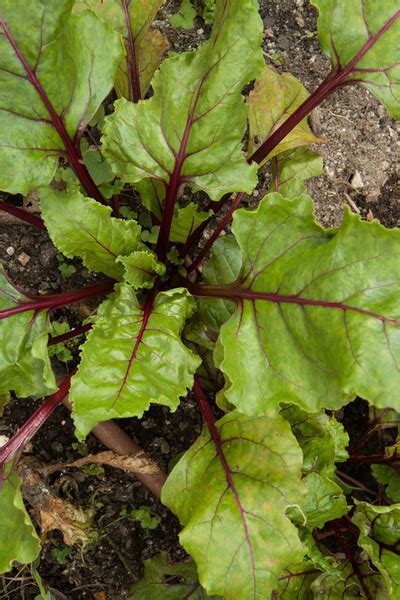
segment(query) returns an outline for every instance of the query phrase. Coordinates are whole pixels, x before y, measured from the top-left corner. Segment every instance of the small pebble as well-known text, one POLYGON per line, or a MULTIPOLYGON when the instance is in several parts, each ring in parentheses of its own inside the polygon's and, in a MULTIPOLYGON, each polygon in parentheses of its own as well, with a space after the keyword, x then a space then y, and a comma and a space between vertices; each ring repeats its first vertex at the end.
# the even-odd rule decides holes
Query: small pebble
POLYGON ((4 435, 0 435, 0 449, 3 446, 9 441, 9 437, 8 437, 4 435))
POLYGON ((15 250, 13 246, 8 246, 10 247, 6 248, 6 252, 9 256, 13 256, 15 252, 15 250))
POLYGON ((197 30, 197 34, 199 35, 203 35, 204 33, 204 29, 200 28, 198 29, 197 30))
POLYGON ((26 266, 31 259, 31 257, 27 254, 24 252, 23 252, 18 256, 18 260, 22 266, 26 266))
POLYGON ((364 184, 361 177, 360 173, 357 171, 355 171, 350 180, 350 182, 353 188, 358 189, 360 189, 364 187, 364 184))

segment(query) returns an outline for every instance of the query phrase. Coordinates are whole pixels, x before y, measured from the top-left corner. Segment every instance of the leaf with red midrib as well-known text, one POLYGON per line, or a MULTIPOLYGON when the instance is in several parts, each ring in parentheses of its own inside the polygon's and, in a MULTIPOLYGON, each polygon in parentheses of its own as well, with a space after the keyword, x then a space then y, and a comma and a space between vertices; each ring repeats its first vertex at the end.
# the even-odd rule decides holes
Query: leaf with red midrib
POLYGON ((175 411, 181 398, 193 384, 193 375, 200 361, 181 341, 180 334, 185 321, 192 314, 193 302, 186 290, 178 289, 160 293, 155 297, 154 290, 148 293, 145 303, 141 306, 131 286, 127 284, 116 284, 115 293, 100 306, 92 328, 83 347, 79 369, 72 381, 70 396, 73 407, 73 416, 79 437, 85 437, 95 424, 111 418, 140 417, 154 403, 168 406, 175 411))
POLYGON ((280 415, 269 412, 265 417, 249 418, 235 411, 216 423, 221 447, 216 446, 207 428, 175 467, 164 486, 162 499, 177 515, 185 527, 180 535, 181 543, 196 561, 200 582, 209 594, 220 594, 227 600, 240 598, 266 600, 277 586, 278 578, 287 566, 302 560, 304 552, 295 527, 285 514, 290 505, 302 506, 304 491, 301 481, 302 453, 285 420, 280 415))
POLYGON ((262 415, 269 407, 291 402, 314 413, 321 408, 337 409, 358 395, 383 408, 397 402, 400 379, 400 231, 386 230, 377 222, 366 223, 346 210, 342 226, 336 230, 325 230, 314 221, 312 202, 306 195, 292 201, 283 199, 279 194, 270 194, 260 204, 256 211, 237 211, 232 229, 244 255, 243 275, 240 280, 224 287, 189 287, 194 295, 229 298, 237 302, 236 313, 222 326, 219 340, 222 352, 220 367, 227 379, 226 399, 247 415, 262 415))

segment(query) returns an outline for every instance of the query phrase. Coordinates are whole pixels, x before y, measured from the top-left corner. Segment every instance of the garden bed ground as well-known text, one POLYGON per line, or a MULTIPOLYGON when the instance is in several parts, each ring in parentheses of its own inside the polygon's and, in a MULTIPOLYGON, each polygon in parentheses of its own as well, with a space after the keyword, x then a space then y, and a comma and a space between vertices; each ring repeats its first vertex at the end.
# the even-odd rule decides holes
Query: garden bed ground
MULTIPOLYGON (((61 534, 55 530, 49 534, 42 553, 39 570, 44 583, 50 586, 55 598, 109 600, 118 600, 127 596, 130 585, 141 576, 143 560, 166 549, 174 560, 185 556, 178 542, 178 521, 154 499, 132 475, 106 467, 98 470, 66 469, 51 476, 50 483, 60 496, 94 513, 91 529, 96 535, 96 541, 84 549, 76 547, 65 550, 61 534), (150 531, 124 515, 124 511, 147 505, 160 518, 160 524, 150 531)), ((400 187, 397 177, 399 153, 399 129, 373 97, 363 89, 345 88, 328 100, 312 114, 311 125, 317 135, 328 142, 317 149, 324 156, 324 174, 308 183, 308 189, 316 203, 318 217, 325 226, 338 225, 344 203, 367 219, 378 218, 387 227, 400 226, 400 187)), ((301 80, 311 92, 328 72, 329 64, 319 49, 316 33, 316 14, 306 0, 265 0, 260 3, 265 27, 264 45, 266 58, 282 71, 289 70, 301 80)), ((89 283, 94 277, 75 261, 76 272, 67 279, 61 278, 57 253, 45 234, 29 226, 0 221, 0 257, 13 281, 22 288, 41 293, 51 293, 89 283)), ((122 427, 166 469, 170 460, 190 446, 200 431, 201 419, 194 401, 189 397, 173 415, 166 408, 156 407, 150 410, 142 422, 132 419, 121 422, 122 427)), ((95 452, 102 449, 101 444, 89 435, 86 450, 77 446, 67 409, 59 408, 35 438, 28 452, 44 464, 67 463, 81 457, 83 451, 95 452)), ((159 24, 167 35, 173 47, 179 50, 195 46, 207 36, 207 29, 199 17, 193 31, 174 31, 165 21, 179 3, 169 1, 161 12, 159 24)), ((11 436, 41 402, 33 398, 8 404, 0 421, 0 434, 11 436)), ((1 598, 12 600, 33 598, 37 593, 28 569, 0 581, 1 598)), ((347 412, 355 437, 360 422, 365 419, 365 404, 360 402, 347 412)), ((78 317, 74 312, 64 311, 58 314, 73 325, 78 317)), ((268 178, 263 175, 262 190, 268 190, 268 178)), ((246 201, 253 206, 262 192, 246 201)))

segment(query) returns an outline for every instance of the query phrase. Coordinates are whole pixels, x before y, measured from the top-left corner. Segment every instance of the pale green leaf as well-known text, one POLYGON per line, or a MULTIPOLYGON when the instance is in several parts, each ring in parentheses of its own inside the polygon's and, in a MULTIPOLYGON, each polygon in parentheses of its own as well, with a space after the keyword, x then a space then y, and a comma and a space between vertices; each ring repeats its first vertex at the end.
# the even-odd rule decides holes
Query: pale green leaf
POLYGON ((78 190, 69 193, 59 192, 48 188, 40 190, 40 197, 41 213, 52 241, 56 246, 67 258, 80 257, 87 268, 92 271, 100 271, 113 278, 121 280, 124 274, 124 266, 116 261, 118 256, 126 256, 137 250, 145 249, 140 237, 142 228, 133 220, 127 221, 111 217, 112 209, 84 196, 78 190))
POLYGON ((192 5, 190 0, 182 0, 180 7, 177 13, 173 14, 170 18, 170 22, 173 27, 177 28, 192 29, 194 26, 194 20, 196 16, 196 10, 192 5))
POLYGON ((56 130, 54 116, 50 115, 45 103, 50 102, 57 118, 64 124, 66 132, 72 140, 89 122, 112 87, 117 67, 122 55, 122 45, 118 36, 100 19, 90 12, 70 16, 73 0, 29 0, 2 0, 0 11, 0 107, 0 188, 11 193, 26 193, 31 189, 49 184, 55 172, 59 156, 64 154, 65 146, 56 130))
POLYGON ((292 199, 297 197, 305 192, 305 180, 323 173, 323 160, 321 156, 311 151, 307 147, 303 147, 283 153, 276 157, 277 165, 273 163, 272 176, 272 180, 270 188, 271 192, 275 191, 276 179, 278 183, 278 190, 285 198, 292 199))
POLYGON ((166 270, 164 264, 158 262, 154 253, 149 250, 140 250, 142 251, 137 251, 127 256, 120 256, 116 261, 124 266, 125 270, 124 278, 126 282, 133 286, 134 289, 152 288, 156 277, 164 274, 166 270))
POLYGON ((152 403, 165 405, 174 411, 178 406, 179 400, 192 386, 194 373, 200 361, 180 340, 180 335, 186 319, 192 314, 194 302, 185 289, 177 289, 159 293, 155 299, 149 294, 144 308, 140 304, 131 285, 118 283, 113 294, 101 304, 83 348, 78 373, 73 377, 70 398, 73 405, 73 414, 78 436, 83 439, 97 422, 119 417, 142 416, 152 403))
POLYGON ((275 600, 309 600, 312 598, 311 587, 312 582, 316 579, 320 572, 315 567, 311 561, 305 560, 299 564, 295 564, 283 570, 282 574, 279 578, 276 586, 274 590, 276 596, 270 596, 275 600))
POLYGON ((144 97, 149 88, 154 71, 158 68, 164 53, 169 47, 167 39, 156 29, 150 26, 164 0, 79 0, 75 2, 74 11, 78 13, 89 8, 101 17, 118 33, 123 37, 126 56, 119 64, 115 84, 118 95, 133 100, 132 85, 132 64, 134 59, 139 77, 141 96, 144 97), (134 52, 133 57, 131 41, 133 42, 134 52))
POLYGON ((126 182, 135 183, 147 178, 151 178, 175 189, 184 184, 206 191, 213 200, 218 200, 228 191, 251 191, 255 186, 257 165, 248 165, 241 149, 241 142, 246 129, 247 111, 241 93, 244 85, 257 76, 262 67, 261 35, 262 23, 253 0, 218 2, 211 38, 196 50, 173 56, 164 61, 152 80, 154 95, 148 100, 135 104, 122 100, 116 102, 115 112, 106 119, 103 138, 104 151, 116 174, 126 182))
MULTIPOLYGON (((0 394, 5 394, 12 390, 19 397, 47 395, 57 390, 55 378, 50 363, 47 346, 49 332, 51 327, 46 312, 43 311, 35 314, 33 310, 16 314, 0 320, 0 394)), ((25 295, 15 288, 7 278, 2 267, 0 267, 0 310, 18 307, 22 302, 30 300, 25 295)))
POLYGON ((219 420, 216 425, 221 441, 221 449, 226 463, 224 467, 207 428, 174 468, 163 488, 162 501, 175 512, 184 526, 180 539, 183 546, 196 561, 200 582, 209 593, 220 594, 227 600, 242 598, 266 599, 270 597, 284 568, 303 559, 304 551, 295 528, 286 515, 286 511, 294 505, 301 509, 304 492, 301 480, 301 452, 285 419, 272 412, 257 419, 246 417, 235 411, 219 420))
MULTIPOLYGON (((343 560, 338 563, 338 568, 340 571, 340 575, 333 575, 329 573, 323 573, 317 577, 311 585, 312 594, 309 597, 315 600, 360 600, 360 598, 365 598, 364 592, 358 579, 348 561, 343 560)), ((364 561, 358 565, 359 572, 363 577, 364 584, 369 592, 370 596, 374 600, 395 600, 389 594, 381 575, 371 568, 368 562, 364 561)))
POLYGON ((234 215, 233 231, 244 254, 244 269, 240 280, 230 286, 200 290, 203 295, 237 299, 238 305, 234 316, 221 327, 220 340, 225 353, 219 366, 226 376, 229 385, 225 393, 228 401, 246 414, 261 415, 268 409, 283 402, 295 404, 312 413, 322 408, 338 409, 359 395, 380 408, 396 405, 400 383, 400 230, 386 230, 378 222, 366 223, 345 209, 343 224, 336 230, 325 230, 314 221, 311 199, 306 196, 290 201, 277 194, 269 194, 254 212, 239 210, 234 215))
POLYGON ((5 573, 10 570, 14 561, 24 564, 32 562, 38 557, 40 550, 40 542, 23 502, 21 492, 21 479, 14 473, 10 472, 10 468, 7 467, 4 480, 0 486, 0 573, 5 573))
POLYGON ((185 243, 190 235, 213 213, 210 209, 208 212, 198 211, 196 203, 190 202, 187 206, 183 207, 176 206, 175 208, 174 215, 171 227, 170 242, 185 243))
POLYGON ((304 506, 304 510, 307 520, 306 525, 308 529, 321 528, 327 522, 341 517, 348 513, 351 507, 347 505, 346 499, 341 489, 333 480, 328 477, 315 472, 311 472, 304 477, 303 481, 306 487, 306 497, 304 506))
POLYGON ((398 0, 389 0, 379 3, 375 0, 310 0, 319 12, 318 25, 319 39, 323 50, 331 58, 335 70, 348 67, 356 59, 355 64, 345 81, 355 81, 370 90, 385 106, 390 114, 395 118, 400 118, 400 13, 398 0))
POLYGON ((150 559, 144 560, 144 575, 142 579, 135 584, 131 589, 131 594, 127 600, 182 600, 185 598, 192 600, 217 600, 218 596, 210 596, 199 586, 196 567, 193 561, 189 561, 180 563, 171 563, 166 552, 162 553, 150 559))
MULTIPOLYGON (((253 90, 248 97, 249 117, 249 144, 248 153, 250 157, 264 140, 270 136, 306 99, 309 94, 299 81, 290 73, 279 74, 273 67, 265 66, 261 76, 256 82, 253 90)), ((307 119, 303 119, 261 163, 263 164, 272 157, 289 150, 312 143, 322 143, 319 139, 314 136, 308 124, 307 119)))
POLYGON ((352 520, 359 529, 360 533, 358 543, 364 550, 373 564, 382 576, 389 592, 389 598, 397 598, 400 594, 400 562, 399 558, 400 534, 400 504, 394 504, 390 506, 376 506, 363 502, 356 501, 356 509, 354 514, 352 520))
POLYGON ((385 490, 386 495, 388 496, 390 500, 396 503, 400 503, 400 473, 393 468, 389 466, 381 464, 371 465, 371 471, 377 482, 383 484, 387 486, 385 490))

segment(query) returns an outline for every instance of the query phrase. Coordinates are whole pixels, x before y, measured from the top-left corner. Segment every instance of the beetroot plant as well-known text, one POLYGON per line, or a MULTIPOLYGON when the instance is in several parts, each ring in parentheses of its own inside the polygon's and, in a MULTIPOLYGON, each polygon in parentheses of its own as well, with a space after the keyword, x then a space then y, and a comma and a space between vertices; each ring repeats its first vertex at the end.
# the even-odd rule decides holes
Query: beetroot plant
POLYGON ((104 275, 92 286, 47 296, 33 295, 16 287, 2 270, 0 297, 0 394, 49 397, 19 432, 0 451, 2 486, 0 498, 0 571, 8 571, 14 560, 25 564, 39 556, 39 540, 23 503, 16 466, 24 445, 68 394, 78 440, 83 440, 96 425, 114 418, 141 418, 153 403, 175 410, 184 395, 193 393, 204 418, 204 431, 171 472, 161 492, 161 501, 177 515, 182 525, 181 543, 195 562, 169 566, 163 555, 146 563, 145 579, 134 587, 131 597, 256 599, 276 598, 397 598, 400 594, 400 481, 395 444, 370 457, 351 447, 339 410, 359 396, 374 406, 376 419, 363 434, 366 441, 400 406, 400 234, 345 210, 341 227, 325 229, 315 219, 312 199, 304 193, 304 180, 320 172, 322 159, 307 146, 320 143, 306 122, 310 112, 339 88, 357 83, 372 92, 395 118, 400 116, 400 13, 397 0, 310 0, 318 11, 318 38, 333 67, 319 87, 311 94, 290 73, 280 73, 265 63, 261 46, 263 27, 256 0, 216 0, 210 38, 195 50, 167 54, 168 42, 152 24, 163 0, 0 0, 0 189, 11 194, 39 193, 41 217, 33 216, 5 200, 0 207, 47 231, 56 248, 67 258, 79 257, 87 269, 104 275), (49 340, 53 310, 90 298, 97 298, 97 310, 82 326, 49 340), (84 333, 79 363, 63 381, 57 383, 49 355, 50 345, 84 333), (368 462, 382 493, 356 491, 345 464, 368 462), (271 190, 253 211, 241 207, 243 197, 257 189, 259 168, 267 164, 273 169, 271 190), (138 220, 129 211, 131 198, 140 198, 138 220))

